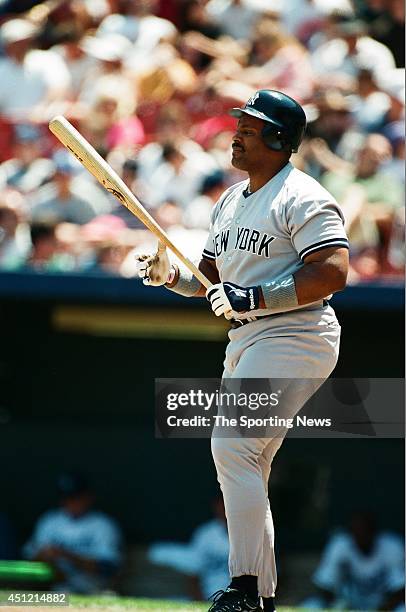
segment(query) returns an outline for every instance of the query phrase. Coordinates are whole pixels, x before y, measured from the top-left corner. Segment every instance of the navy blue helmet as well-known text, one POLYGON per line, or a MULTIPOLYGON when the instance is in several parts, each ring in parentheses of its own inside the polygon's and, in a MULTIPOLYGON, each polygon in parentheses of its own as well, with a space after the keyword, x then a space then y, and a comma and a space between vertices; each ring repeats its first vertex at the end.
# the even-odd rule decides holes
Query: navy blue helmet
POLYGON ((250 98, 242 108, 235 108, 231 109, 230 114, 235 117, 240 118, 244 113, 258 118, 264 120, 267 124, 262 131, 262 137, 266 145, 271 149, 277 151, 287 151, 296 152, 299 146, 304 134, 306 126, 306 117, 303 109, 299 103, 289 96, 279 91, 262 89, 256 92, 250 98))

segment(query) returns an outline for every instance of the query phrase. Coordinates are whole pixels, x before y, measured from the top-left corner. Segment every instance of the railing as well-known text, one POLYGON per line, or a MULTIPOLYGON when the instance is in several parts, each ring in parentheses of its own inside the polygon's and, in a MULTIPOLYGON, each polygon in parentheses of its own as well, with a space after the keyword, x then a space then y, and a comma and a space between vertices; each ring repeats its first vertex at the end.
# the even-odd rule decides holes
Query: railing
MULTIPOLYGON (((201 300, 189 300, 163 288, 152 288, 146 287, 137 279, 127 279, 115 276, 80 274, 57 274, 30 272, 7 273, 0 273, 0 299, 16 299, 60 301, 79 303, 96 303, 136 305, 176 305, 180 304, 184 307, 197 308, 201 307, 201 300)), ((342 292, 335 295, 332 300, 332 304, 341 310, 352 309, 356 310, 361 309, 371 310, 380 309, 397 311, 403 309, 404 301, 404 285, 401 280, 391 281, 384 280, 354 285, 350 285, 342 292)))

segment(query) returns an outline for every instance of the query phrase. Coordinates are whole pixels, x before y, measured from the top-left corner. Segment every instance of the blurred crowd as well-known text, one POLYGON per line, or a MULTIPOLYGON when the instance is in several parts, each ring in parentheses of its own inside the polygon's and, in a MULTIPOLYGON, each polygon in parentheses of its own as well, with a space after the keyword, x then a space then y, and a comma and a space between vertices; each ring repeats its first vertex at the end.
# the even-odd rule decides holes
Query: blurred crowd
POLYGON ((48 120, 63 113, 105 157, 182 250, 197 260, 205 243, 212 207, 225 187, 247 177, 230 165, 230 145, 236 121, 227 114, 228 109, 244 102, 258 88, 280 89, 298 100, 304 106, 308 121, 306 138, 291 162, 317 179, 336 197, 344 211, 351 247, 351 282, 403 275, 404 271, 404 48, 404 4, 402 0, 160 0, 56 0, 15 2, 8 0, 1 4, 0 47, 0 269, 136 275, 135 253, 156 245, 155 238, 64 149, 48 130, 48 120))

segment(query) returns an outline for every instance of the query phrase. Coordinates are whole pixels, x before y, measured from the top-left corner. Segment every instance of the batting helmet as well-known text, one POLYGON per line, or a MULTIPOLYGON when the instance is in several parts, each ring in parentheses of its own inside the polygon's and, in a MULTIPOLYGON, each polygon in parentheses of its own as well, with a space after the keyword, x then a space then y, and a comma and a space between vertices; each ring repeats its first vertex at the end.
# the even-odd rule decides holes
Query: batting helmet
POLYGON ((306 119, 304 111, 300 104, 289 96, 279 91, 262 89, 258 91, 250 97, 243 108, 234 108, 230 110, 230 114, 235 117, 240 118, 243 114, 247 114, 263 120, 269 124, 264 127, 262 131, 262 137, 266 145, 271 149, 277 151, 297 151, 304 134, 306 126, 306 119))

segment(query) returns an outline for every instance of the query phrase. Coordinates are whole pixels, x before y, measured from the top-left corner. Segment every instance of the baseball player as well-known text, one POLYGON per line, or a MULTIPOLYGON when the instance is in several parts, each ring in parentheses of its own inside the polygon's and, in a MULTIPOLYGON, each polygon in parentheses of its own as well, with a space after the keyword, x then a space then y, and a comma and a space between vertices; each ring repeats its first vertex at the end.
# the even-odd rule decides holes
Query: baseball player
MULTIPOLYGON (((154 255, 139 255, 139 275, 147 285, 162 285, 185 296, 207 297, 215 314, 232 320, 224 366, 224 378, 300 379, 300 383, 290 399, 290 413, 295 414, 333 370, 338 358, 340 327, 327 298, 345 287, 348 265, 348 243, 343 224, 343 216, 335 199, 312 178, 295 168, 289 161, 291 154, 297 151, 305 130, 306 122, 303 108, 289 96, 275 90, 259 90, 249 99, 243 108, 234 108, 229 112, 239 120, 232 144, 232 165, 248 173, 248 179, 228 188, 214 206, 208 239, 198 266, 214 285, 207 290, 187 270, 170 263, 163 244, 154 255)), ((216 594, 210 612, 254 612, 274 610, 276 582, 273 521, 268 498, 268 482, 273 458, 282 442, 283 436, 268 438, 218 438, 213 431, 212 451, 219 481, 224 497, 230 545, 229 567, 231 578, 230 586, 216 594)))

